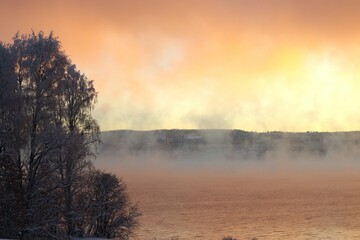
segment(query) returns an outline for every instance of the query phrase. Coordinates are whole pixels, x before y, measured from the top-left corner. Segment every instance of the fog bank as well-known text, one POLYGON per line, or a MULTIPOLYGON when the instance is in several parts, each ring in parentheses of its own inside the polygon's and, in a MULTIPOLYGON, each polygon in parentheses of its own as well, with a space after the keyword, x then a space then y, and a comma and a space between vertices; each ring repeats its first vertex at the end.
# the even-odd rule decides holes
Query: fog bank
POLYGON ((103 132, 101 136, 104 143, 99 147, 99 155, 95 163, 98 167, 119 173, 121 175, 155 175, 164 174, 184 176, 194 174, 198 175, 220 173, 225 171, 227 174, 260 175, 274 174, 279 175, 308 174, 319 175, 328 173, 337 174, 360 170, 360 162, 358 158, 360 151, 360 132, 352 132, 321 133, 317 132, 295 133, 275 132, 259 133, 236 130, 174 130, 134 131, 124 130, 118 131, 103 132))

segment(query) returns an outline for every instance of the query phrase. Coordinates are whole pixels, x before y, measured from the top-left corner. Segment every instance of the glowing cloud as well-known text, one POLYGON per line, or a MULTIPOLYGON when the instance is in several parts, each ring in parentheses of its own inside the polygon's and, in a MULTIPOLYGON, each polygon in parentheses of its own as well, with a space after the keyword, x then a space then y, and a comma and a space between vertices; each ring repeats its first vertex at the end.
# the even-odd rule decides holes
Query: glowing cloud
POLYGON ((90 78, 95 80, 96 87, 99 92, 99 103, 94 113, 103 130, 126 128, 144 129, 165 128, 236 128, 259 131, 275 130, 296 131, 314 130, 318 131, 357 130, 360 122, 360 82, 359 78, 360 60, 360 49, 358 45, 360 38, 360 1, 350 0, 274 0, 270 1, 236 0, 186 1, 129 1, 89 1, 85 3, 69 1, 30 1, 3 1, 0 13, 1 40, 10 41, 13 34, 18 31, 27 33, 31 29, 48 31, 53 30, 62 42, 65 50, 82 71, 90 78))

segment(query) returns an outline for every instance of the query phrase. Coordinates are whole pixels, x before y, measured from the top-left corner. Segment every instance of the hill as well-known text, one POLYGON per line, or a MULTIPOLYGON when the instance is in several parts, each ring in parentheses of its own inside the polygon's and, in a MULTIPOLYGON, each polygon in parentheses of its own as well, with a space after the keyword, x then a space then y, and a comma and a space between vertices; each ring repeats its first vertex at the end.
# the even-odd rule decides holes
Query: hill
POLYGON ((338 155, 355 158, 360 154, 360 132, 356 131, 352 132, 301 132, 297 133, 287 132, 251 132, 240 130, 190 130, 174 129, 172 130, 160 130, 144 131, 122 130, 102 132, 101 135, 103 142, 99 149, 101 154, 130 154, 160 151, 170 153, 178 152, 195 154, 208 153, 220 154, 233 159, 262 159, 269 155, 280 154, 284 154, 293 158, 300 158, 304 156, 323 157, 338 155))

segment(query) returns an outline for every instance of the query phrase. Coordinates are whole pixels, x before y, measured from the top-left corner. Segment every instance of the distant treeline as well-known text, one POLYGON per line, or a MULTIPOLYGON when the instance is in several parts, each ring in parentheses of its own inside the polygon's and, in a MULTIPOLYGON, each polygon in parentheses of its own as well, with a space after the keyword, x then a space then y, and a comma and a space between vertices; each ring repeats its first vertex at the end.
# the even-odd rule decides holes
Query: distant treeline
POLYGON ((288 132, 252 132, 240 130, 194 130, 173 129, 171 130, 163 130, 141 131, 123 130, 117 131, 103 132, 102 136, 104 140, 104 150, 117 146, 117 148, 133 151, 158 150, 165 150, 170 151, 174 150, 189 151, 201 151, 215 146, 227 148, 234 154, 238 153, 239 157, 250 158, 260 158, 268 152, 279 150, 286 151, 292 154, 298 154, 305 153, 317 156, 325 156, 328 152, 345 151, 353 151, 360 146, 360 132, 300 132, 296 133, 288 132))

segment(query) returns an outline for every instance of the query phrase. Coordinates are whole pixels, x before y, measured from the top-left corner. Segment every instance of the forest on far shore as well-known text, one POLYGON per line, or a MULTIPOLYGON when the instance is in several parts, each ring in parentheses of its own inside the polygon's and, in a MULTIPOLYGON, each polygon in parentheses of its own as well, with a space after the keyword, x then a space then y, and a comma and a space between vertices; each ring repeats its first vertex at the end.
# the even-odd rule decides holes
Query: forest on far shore
POLYGON ((217 150, 226 153, 227 156, 236 160, 247 159, 263 159, 269 154, 277 152, 286 153, 289 157, 296 158, 304 155, 311 156, 318 158, 324 157, 334 154, 341 154, 348 157, 354 157, 358 156, 360 147, 360 132, 355 131, 351 132, 283 132, 278 131, 268 132, 252 132, 234 129, 233 130, 219 129, 165 129, 161 130, 141 131, 127 130, 109 131, 100 133, 104 143, 99 148, 100 152, 116 151, 120 154, 128 154, 132 152, 161 151, 177 151, 198 153, 207 151, 208 152, 217 150))

